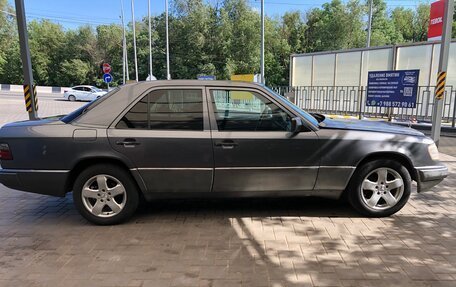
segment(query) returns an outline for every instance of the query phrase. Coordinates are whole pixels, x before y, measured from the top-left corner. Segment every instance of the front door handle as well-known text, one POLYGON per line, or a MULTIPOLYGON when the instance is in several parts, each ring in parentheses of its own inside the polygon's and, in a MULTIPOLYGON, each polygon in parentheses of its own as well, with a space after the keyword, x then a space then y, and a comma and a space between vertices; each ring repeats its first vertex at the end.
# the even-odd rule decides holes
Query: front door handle
POLYGON ((223 140, 221 141, 216 141, 215 144, 216 147, 220 147, 224 149, 232 149, 238 146, 239 145, 235 142, 231 140, 223 140))
POLYGON ((127 138, 122 141, 117 141, 116 144, 118 145, 122 145, 126 148, 134 148, 136 146, 141 144, 135 141, 137 140, 132 138, 127 138))

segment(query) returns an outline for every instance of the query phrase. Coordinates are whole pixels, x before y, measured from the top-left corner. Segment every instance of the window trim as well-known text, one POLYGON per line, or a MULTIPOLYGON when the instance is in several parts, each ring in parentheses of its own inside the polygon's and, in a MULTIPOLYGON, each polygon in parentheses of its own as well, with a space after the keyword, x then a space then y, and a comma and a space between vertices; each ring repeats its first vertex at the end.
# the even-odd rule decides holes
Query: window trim
POLYGON ((290 116, 292 118, 297 117, 298 116, 288 109, 273 97, 263 91, 259 89, 238 87, 232 86, 208 86, 206 89, 207 98, 207 102, 209 114, 211 129, 213 132, 226 133, 283 133, 287 133, 287 131, 226 131, 220 130, 219 131, 214 109, 212 102, 212 91, 222 90, 243 91, 255 93, 259 95, 264 97, 269 100, 290 116))
MULTIPOLYGON (((209 131, 210 128, 207 105, 205 105, 207 98, 206 91, 204 86, 160 86, 149 89, 144 92, 128 105, 114 120, 109 126, 108 129, 125 130, 131 130, 129 131, 137 130, 153 132, 161 131, 168 132, 178 132, 182 131, 191 132, 198 132, 209 131), (160 90, 200 90, 202 95, 203 115, 203 130, 179 130, 171 129, 167 130, 159 129, 132 129, 128 128, 126 129, 116 128, 116 126, 125 115, 140 101, 146 96, 155 91, 159 91, 160 90)), ((148 122, 150 119, 148 113, 148 122)), ((149 100, 148 103, 149 106, 149 100)))

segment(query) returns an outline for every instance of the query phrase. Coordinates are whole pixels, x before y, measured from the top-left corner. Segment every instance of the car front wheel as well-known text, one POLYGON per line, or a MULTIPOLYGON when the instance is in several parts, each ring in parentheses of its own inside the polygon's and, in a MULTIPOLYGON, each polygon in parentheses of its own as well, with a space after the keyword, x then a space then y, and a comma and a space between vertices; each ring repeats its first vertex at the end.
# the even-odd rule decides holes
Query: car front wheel
POLYGON ((372 217, 382 217, 389 216, 399 211, 407 202, 411 193, 411 176, 407 169, 399 162, 392 160, 376 160, 367 163, 358 168, 355 172, 349 186, 349 201, 354 208, 362 214, 372 217))
POLYGON ((139 199, 136 186, 130 175, 120 167, 113 165, 97 165, 88 168, 82 172, 77 178, 74 185, 73 194, 73 199, 76 207, 81 215, 89 221, 99 225, 108 225, 121 223, 131 217, 137 208, 139 199))

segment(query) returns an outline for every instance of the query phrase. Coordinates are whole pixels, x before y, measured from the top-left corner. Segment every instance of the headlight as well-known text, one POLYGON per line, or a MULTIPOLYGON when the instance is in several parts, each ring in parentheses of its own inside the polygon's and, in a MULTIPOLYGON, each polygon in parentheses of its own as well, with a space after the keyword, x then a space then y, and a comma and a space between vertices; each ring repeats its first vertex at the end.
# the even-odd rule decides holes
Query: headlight
POLYGON ((433 143, 428 146, 428 151, 430 155, 432 160, 437 161, 439 160, 439 152, 437 147, 435 143, 433 143))

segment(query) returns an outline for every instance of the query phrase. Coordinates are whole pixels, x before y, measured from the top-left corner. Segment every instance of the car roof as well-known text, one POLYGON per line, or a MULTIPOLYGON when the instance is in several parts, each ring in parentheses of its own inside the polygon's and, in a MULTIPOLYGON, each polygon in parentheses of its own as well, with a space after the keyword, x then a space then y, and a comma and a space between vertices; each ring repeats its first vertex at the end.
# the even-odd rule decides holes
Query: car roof
POLYGON ((156 80, 154 81, 141 81, 137 83, 133 83, 122 85, 125 86, 146 86, 150 87, 163 86, 217 86, 240 87, 255 87, 262 86, 262 84, 250 82, 237 81, 221 80, 156 80))
POLYGON ((85 87, 92 88, 96 86, 84 85, 77 85, 79 86, 73 86, 72 88, 81 87, 85 87))

